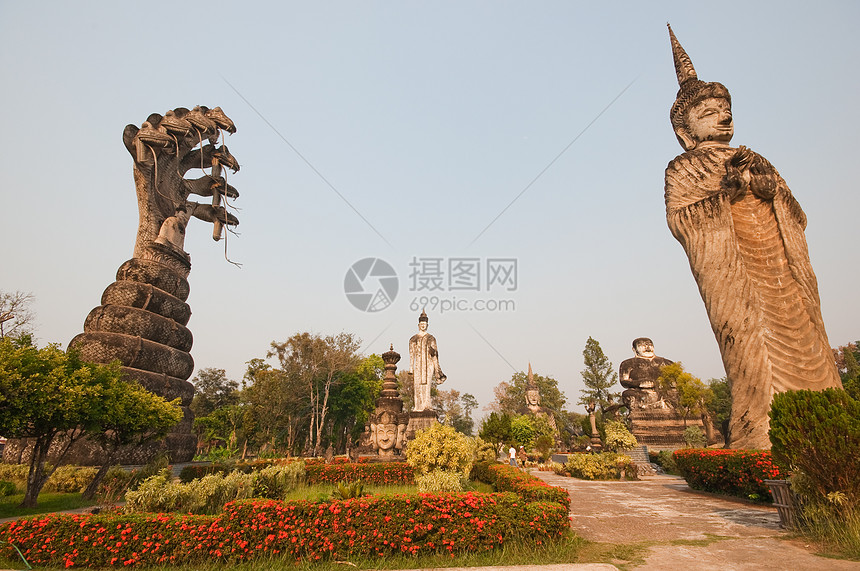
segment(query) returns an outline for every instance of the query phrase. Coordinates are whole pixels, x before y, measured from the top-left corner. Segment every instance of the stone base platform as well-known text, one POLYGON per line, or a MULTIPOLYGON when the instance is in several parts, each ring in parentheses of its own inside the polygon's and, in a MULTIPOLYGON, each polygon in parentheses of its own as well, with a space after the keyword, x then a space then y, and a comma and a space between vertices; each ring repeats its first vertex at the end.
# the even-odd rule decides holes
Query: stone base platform
POLYGON ((660 409, 635 409, 629 414, 632 426, 632 432, 640 445, 645 445, 652 449, 675 449, 685 447, 684 432, 687 427, 698 426, 705 433, 705 429, 701 419, 687 419, 686 423, 674 410, 660 409))
POLYGON ((431 409, 421 411, 413 411, 409 413, 410 415, 409 422, 406 431, 407 440, 413 440, 416 432, 423 429, 428 428, 438 421, 436 411, 431 409))

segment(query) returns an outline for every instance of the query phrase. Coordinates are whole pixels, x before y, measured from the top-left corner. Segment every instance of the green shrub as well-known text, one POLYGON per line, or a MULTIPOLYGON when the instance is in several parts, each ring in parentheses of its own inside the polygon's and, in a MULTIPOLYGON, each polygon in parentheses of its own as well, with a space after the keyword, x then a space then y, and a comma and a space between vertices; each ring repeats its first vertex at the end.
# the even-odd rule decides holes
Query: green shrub
POLYGON ((649 460, 660 467, 668 474, 680 475, 677 465, 674 460, 673 451, 669 450, 662 450, 658 452, 649 451, 649 460))
POLYGON ((331 498, 337 500, 344 500, 364 497, 364 486, 359 480, 354 482, 339 482, 332 491, 331 498))
POLYGON ((773 501, 764 479, 783 479, 787 473, 775 462, 769 451, 713 449, 684 449, 674 451, 673 456, 680 473, 686 480, 690 488, 699 490, 757 500, 773 501))
POLYGON ((165 469, 161 473, 146 480, 135 490, 126 493, 126 512, 170 512, 193 513, 215 513, 221 509, 226 502, 251 497, 253 490, 252 476, 236 471, 225 475, 219 474, 211 474, 188 483, 174 482, 170 481, 170 472, 165 469))
POLYGON ((479 437, 474 437, 473 439, 475 450, 474 463, 485 462, 493 462, 497 460, 498 453, 493 443, 484 440, 479 437))
POLYGON ((407 462, 416 475, 426 474, 435 470, 457 472, 468 477, 475 453, 475 444, 473 440, 458 432, 453 427, 435 423, 429 427, 416 433, 415 439, 409 442, 406 451, 407 462))
POLYGON ((596 454, 574 454, 568 455, 568 459, 564 466, 565 471, 572 477, 588 480, 601 480, 620 479, 623 472, 625 479, 637 479, 637 468, 628 455, 609 452, 596 454))
POLYGON ((807 492, 811 495, 810 500, 822 501, 831 493, 840 493, 845 495, 849 505, 860 508, 860 425, 860 401, 853 399, 843 389, 827 389, 823 391, 800 390, 781 393, 774 396, 770 413, 770 436, 773 456, 777 461, 806 476, 807 480, 807 492))
POLYGON ((4 497, 14 495, 17 491, 17 487, 15 483, 3 480, 0 480, 0 497, 4 497))
MULTIPOLYGON (((82 492, 92 480, 97 472, 97 468, 71 465, 64 465, 55 469, 50 465, 46 463, 46 471, 50 472, 53 468, 53 472, 43 487, 43 492, 76 493, 82 492)), ((29 466, 25 464, 0 464, 0 480, 5 480, 14 483, 19 490, 26 489, 29 466)))
POLYGON ((614 420, 608 420, 604 422, 605 433, 604 446, 611 452, 616 452, 620 450, 628 450, 636 447, 638 443, 634 435, 629 431, 627 427, 623 422, 614 420))
POLYGON ((253 497, 276 499, 283 499, 287 493, 295 489, 305 478, 305 466, 303 462, 296 462, 292 463, 267 466, 261 470, 252 472, 253 490, 253 497))
POLYGON ((705 448, 707 445, 707 438, 698 425, 693 425, 686 428, 683 435, 684 441, 689 448, 705 448))
POLYGON ((145 465, 142 468, 132 471, 132 478, 129 484, 129 489, 135 489, 144 481, 150 477, 159 474, 164 470, 169 468, 169 458, 167 452, 160 452, 145 465))
POLYGON ((417 475, 414 479, 420 493, 459 492, 463 490, 463 473, 441 470, 436 469, 424 474, 417 475))
POLYGON ((23 490, 26 488, 27 478, 29 469, 27 465, 21 464, 6 464, 0 463, 0 479, 14 483, 18 489, 23 490))
POLYGON ((111 466, 99 486, 97 493, 100 502, 105 505, 111 505, 123 498, 133 480, 133 476, 132 472, 124 469, 120 466, 111 466))
POLYGON ((69 465, 64 465, 55 469, 43 487, 43 492, 76 493, 80 493, 86 488, 96 475, 98 469, 93 467, 84 467, 69 465))

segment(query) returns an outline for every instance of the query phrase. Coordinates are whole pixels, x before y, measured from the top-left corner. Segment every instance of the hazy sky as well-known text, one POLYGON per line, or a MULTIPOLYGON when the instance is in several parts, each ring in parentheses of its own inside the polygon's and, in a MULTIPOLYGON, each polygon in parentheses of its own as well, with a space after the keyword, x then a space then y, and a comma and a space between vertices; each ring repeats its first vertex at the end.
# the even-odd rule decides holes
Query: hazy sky
POLYGON ((858 340, 858 199, 860 7, 856 2, 540 2, 458 0, 449 2, 102 2, 0 2, 0 92, 2 224, 0 228, 1 290, 34 293, 39 342, 69 343, 131 252, 138 220, 130 156, 120 141, 124 126, 179 106, 221 106, 239 128, 227 142, 243 169, 227 180, 239 189, 239 236, 228 239, 229 257, 243 264, 241 270, 225 261, 223 244, 211 241, 211 226, 192 220, 185 246, 191 256, 192 354, 198 367, 219 367, 240 380, 245 362, 297 332, 352 332, 364 339, 364 351, 382 353, 393 343, 408 368, 407 344, 425 304, 450 388, 472 393, 486 406, 496 385, 531 362, 536 372, 555 377, 573 405, 581 390, 582 350, 589 335, 597 339, 617 369, 636 336, 651 336, 659 355, 678 361, 701 379, 724 376, 717 346, 684 253, 665 225, 663 169, 681 151, 667 117, 677 89, 665 22, 669 20, 703 80, 724 82, 734 96, 735 144, 745 144, 767 157, 782 174, 808 216, 807 238, 831 345, 858 340), (393 303, 379 312, 361 312, 344 295, 344 279, 352 263, 378 257, 394 268, 399 288, 393 303))

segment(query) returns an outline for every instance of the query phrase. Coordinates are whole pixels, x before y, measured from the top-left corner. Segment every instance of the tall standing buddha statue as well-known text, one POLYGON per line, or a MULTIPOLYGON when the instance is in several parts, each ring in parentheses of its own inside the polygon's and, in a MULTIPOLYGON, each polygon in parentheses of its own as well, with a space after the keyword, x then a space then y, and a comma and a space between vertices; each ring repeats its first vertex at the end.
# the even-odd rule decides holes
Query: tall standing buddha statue
POLYGON ((691 61, 670 28, 669 32, 679 88, 670 116, 675 135, 685 151, 669 163, 665 175, 665 203, 669 229, 685 250, 719 346, 732 393, 731 446, 735 448, 769 448, 768 413, 773 394, 789 390, 806 389, 818 390, 841 386, 822 319, 817 282, 809 258, 805 236, 806 216, 781 176, 765 158, 744 146, 729 146, 734 133, 730 94, 722 84, 699 81, 691 61))

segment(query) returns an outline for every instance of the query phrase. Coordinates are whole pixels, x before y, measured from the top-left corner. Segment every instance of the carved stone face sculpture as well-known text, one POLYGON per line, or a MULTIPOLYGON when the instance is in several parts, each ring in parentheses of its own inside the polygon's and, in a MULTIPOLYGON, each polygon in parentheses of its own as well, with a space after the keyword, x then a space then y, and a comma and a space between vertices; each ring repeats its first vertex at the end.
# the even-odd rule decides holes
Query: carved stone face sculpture
POLYGON ((419 321, 418 327, 420 332, 426 332, 426 331, 428 327, 428 322, 426 321, 419 321))
POLYGON ((653 343, 649 338, 640 338, 635 341, 633 348, 637 357, 652 359, 655 355, 653 343))
POLYGON ((376 424, 376 442, 380 450, 391 450, 395 446, 397 438, 397 424, 387 423, 389 424, 376 424))
POLYGON ((536 388, 534 389, 527 389, 526 396, 527 404, 531 407, 535 406, 539 406, 540 402, 539 392, 536 388))
MULTIPOLYGON (((733 122, 730 102, 723 98, 707 98, 691 106, 687 113, 686 128, 687 134, 693 139, 687 145, 689 149, 712 145, 728 145, 733 136, 733 122)), ((679 136, 684 137, 684 133, 679 131, 679 136)))

